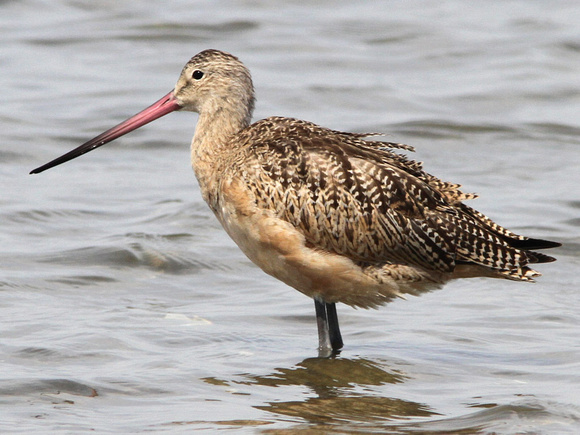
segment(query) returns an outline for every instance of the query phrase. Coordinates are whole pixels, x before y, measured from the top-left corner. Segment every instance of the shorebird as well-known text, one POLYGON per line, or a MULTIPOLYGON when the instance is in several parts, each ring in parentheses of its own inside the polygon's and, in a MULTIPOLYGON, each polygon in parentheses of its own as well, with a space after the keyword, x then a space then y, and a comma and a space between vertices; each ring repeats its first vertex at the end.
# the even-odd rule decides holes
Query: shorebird
POLYGON ((378 134, 361 134, 336 131, 305 121, 284 117, 270 117, 251 124, 255 98, 250 72, 236 56, 217 50, 205 50, 194 56, 184 67, 174 89, 151 106, 71 151, 30 172, 38 173, 84 154, 173 111, 183 110, 197 112, 199 117, 191 145, 191 162, 204 199, 229 235, 249 258, 265 272, 315 300, 320 355, 330 355, 343 347, 335 304, 341 302, 354 307, 374 308, 395 298, 437 288, 453 278, 492 277, 531 282, 540 274, 528 266, 533 263, 552 262, 555 258, 534 251, 561 246, 555 242, 524 237, 507 230, 463 202, 477 196, 459 191, 460 185, 443 181, 424 171, 421 164, 394 150, 413 151, 409 145, 367 139, 378 134))

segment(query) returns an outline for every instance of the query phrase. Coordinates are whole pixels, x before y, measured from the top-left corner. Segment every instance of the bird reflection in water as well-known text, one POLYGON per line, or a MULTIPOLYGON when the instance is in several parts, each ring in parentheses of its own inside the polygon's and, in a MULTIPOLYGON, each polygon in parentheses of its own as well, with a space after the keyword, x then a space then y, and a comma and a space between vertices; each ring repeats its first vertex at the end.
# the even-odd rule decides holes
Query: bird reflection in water
POLYGON ((345 431, 345 424, 354 429, 379 429, 393 419, 420 417, 428 417, 436 415, 427 405, 397 398, 386 397, 373 387, 404 382, 408 377, 396 369, 390 369, 386 363, 362 358, 309 358, 290 368, 278 368, 273 373, 265 375, 245 375, 243 380, 226 381, 211 377, 203 380, 209 383, 228 387, 248 385, 248 386, 283 387, 302 386, 308 388, 312 394, 304 394, 305 400, 281 401, 270 402, 255 408, 289 417, 294 417, 304 420, 308 423, 308 430, 313 430, 313 424, 319 429, 336 429, 338 425, 345 431))

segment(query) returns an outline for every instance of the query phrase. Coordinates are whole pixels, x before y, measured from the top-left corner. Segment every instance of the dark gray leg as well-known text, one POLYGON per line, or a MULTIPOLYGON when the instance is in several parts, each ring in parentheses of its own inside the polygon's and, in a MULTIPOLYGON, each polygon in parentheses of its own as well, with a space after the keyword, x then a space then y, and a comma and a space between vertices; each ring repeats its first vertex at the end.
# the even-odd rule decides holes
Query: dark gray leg
POLYGON ((320 353, 330 353, 332 348, 330 342, 329 327, 325 303, 315 298, 315 306, 319 340, 319 344, 318 348, 320 353))
POLYGON ((327 316, 329 327, 329 332, 330 342, 333 350, 336 351, 340 350, 343 346, 343 342, 340 330, 339 325, 336 307, 336 303, 326 303, 327 316))
POLYGON ((327 303, 321 300, 315 299, 315 305, 317 322, 319 339, 319 356, 328 356, 342 348, 343 344, 339 326, 335 303, 327 303))

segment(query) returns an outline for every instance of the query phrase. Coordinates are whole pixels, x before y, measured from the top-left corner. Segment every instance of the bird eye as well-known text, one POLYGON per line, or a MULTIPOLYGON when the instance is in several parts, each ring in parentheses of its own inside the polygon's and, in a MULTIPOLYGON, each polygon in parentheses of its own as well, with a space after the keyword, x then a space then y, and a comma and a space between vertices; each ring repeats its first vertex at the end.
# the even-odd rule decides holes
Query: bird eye
POLYGON ((200 70, 195 70, 192 74, 192 78, 196 80, 200 80, 204 75, 204 73, 200 70))

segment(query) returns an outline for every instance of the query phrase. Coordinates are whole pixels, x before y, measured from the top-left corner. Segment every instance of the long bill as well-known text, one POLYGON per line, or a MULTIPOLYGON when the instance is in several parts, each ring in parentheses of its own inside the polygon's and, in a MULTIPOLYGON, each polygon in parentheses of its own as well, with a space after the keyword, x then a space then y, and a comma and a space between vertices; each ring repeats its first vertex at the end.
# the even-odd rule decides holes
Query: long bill
POLYGON ((180 110, 181 107, 174 95, 173 90, 159 100, 147 108, 112 128, 106 131, 69 152, 31 171, 30 174, 36 174, 66 162, 80 156, 120 137, 173 111, 180 110))

